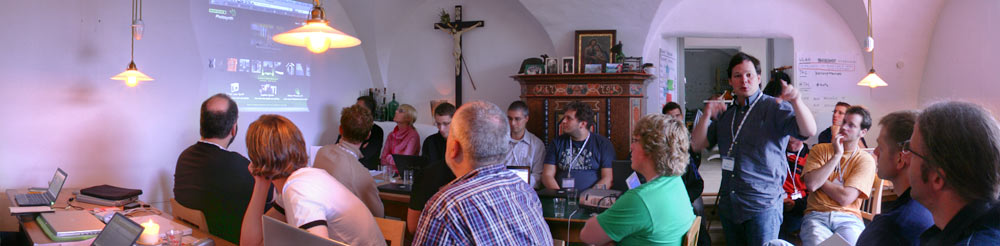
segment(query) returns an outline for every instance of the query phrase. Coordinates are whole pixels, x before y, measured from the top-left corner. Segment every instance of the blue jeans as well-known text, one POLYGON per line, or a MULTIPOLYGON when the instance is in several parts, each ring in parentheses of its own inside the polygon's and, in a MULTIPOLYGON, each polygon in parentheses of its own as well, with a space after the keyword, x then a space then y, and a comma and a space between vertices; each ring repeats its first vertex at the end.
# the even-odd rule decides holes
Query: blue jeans
POLYGON ((859 236, 865 227, 862 220, 853 214, 849 213, 832 211, 833 212, 821 212, 813 211, 804 216, 800 232, 800 236, 804 246, 810 246, 817 245, 831 237, 835 233, 839 235, 847 241, 851 246, 855 244, 859 236))
POLYGON ((781 224, 783 215, 783 206, 778 206, 766 209, 760 212, 747 221, 739 222, 731 221, 729 213, 731 210, 726 203, 720 202, 720 216, 726 240, 726 244, 731 246, 746 245, 759 246, 772 240, 777 239, 781 224))

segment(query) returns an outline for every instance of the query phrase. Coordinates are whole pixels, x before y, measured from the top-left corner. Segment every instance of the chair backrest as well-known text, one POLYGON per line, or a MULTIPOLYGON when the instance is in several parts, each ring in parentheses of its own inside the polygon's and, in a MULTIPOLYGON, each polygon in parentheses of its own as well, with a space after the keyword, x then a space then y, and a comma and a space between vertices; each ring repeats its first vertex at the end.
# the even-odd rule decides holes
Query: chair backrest
POLYGON ((612 163, 613 178, 612 181, 612 187, 609 188, 624 192, 628 190, 628 186, 626 180, 633 172, 630 166, 632 162, 629 160, 613 160, 612 163))
POLYGON ((174 199, 170 198, 172 214, 175 218, 187 223, 196 228, 200 230, 205 231, 210 233, 207 224, 206 220, 203 213, 199 210, 188 208, 182 205, 174 199))
POLYGON ((566 244, 567 243, 563 240, 555 239, 553 239, 553 246, 565 246, 566 244))
POLYGON ((388 241, 387 244, 391 246, 399 246, 403 245, 403 241, 405 233, 406 227, 406 222, 404 221, 389 219, 375 217, 375 220, 382 233, 384 238, 388 241))
POLYGON ((862 218, 870 221, 876 215, 880 214, 881 212, 882 191, 884 186, 885 181, 877 177, 876 176, 875 180, 870 197, 862 202, 860 210, 861 210, 862 218))
POLYGON ((702 217, 697 215, 689 229, 685 234, 682 241, 683 246, 697 246, 700 230, 702 217))

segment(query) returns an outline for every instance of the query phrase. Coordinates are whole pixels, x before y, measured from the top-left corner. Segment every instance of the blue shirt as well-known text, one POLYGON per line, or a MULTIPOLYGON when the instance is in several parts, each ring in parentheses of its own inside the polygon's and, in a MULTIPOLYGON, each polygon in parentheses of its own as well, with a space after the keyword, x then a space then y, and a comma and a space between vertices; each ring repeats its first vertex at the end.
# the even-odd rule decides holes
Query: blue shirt
POLYGON ((733 171, 722 170, 719 212, 726 213, 736 223, 741 223, 755 216, 766 209, 783 206, 782 200, 784 193, 782 185, 787 176, 786 171, 785 150, 790 134, 804 140, 808 137, 799 136, 799 130, 791 104, 787 102, 778 103, 775 98, 758 92, 747 99, 743 105, 735 104, 722 113, 718 120, 710 124, 706 138, 712 144, 718 144, 720 152, 725 157, 732 147, 732 158, 736 159, 733 171), (753 102, 759 100, 750 112, 739 134, 737 146, 731 146, 734 133, 753 102), (727 207, 730 211, 720 211, 727 207))
POLYGON ((919 245, 919 238, 921 233, 925 231, 934 224, 933 218, 930 212, 922 205, 910 197, 910 189, 907 189, 899 198, 888 205, 887 212, 875 216, 858 238, 857 245, 861 246, 866 245, 919 245))
POLYGON ((413 245, 470 245, 493 244, 518 245, 552 245, 552 237, 548 226, 544 220, 541 204, 537 195, 530 186, 514 173, 507 170, 505 163, 501 163, 478 168, 458 178, 432 197, 422 213, 417 226, 417 233, 414 238, 413 245))
POLYGON ((600 168, 612 168, 612 162, 615 158, 615 154, 612 143, 605 137, 595 133, 590 133, 589 140, 581 141, 573 141, 570 135, 564 134, 553 139, 547 147, 545 159, 543 163, 557 165, 557 171, 554 179, 563 186, 562 182, 569 172, 574 180, 574 187, 578 190, 585 190, 591 188, 600 178, 600 168))
POLYGON ((991 202, 983 201, 975 201, 969 203, 958 212, 947 224, 943 230, 936 226, 932 226, 920 236, 920 241, 921 245, 996 245, 1000 240, 1000 203, 995 201, 991 202))

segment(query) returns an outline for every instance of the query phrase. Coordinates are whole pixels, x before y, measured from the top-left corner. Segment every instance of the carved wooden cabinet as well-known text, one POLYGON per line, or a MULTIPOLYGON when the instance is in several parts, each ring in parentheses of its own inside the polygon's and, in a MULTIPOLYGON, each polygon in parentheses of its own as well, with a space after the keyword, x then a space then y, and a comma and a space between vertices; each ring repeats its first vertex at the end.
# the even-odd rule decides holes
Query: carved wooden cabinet
POLYGON ((644 94, 644 82, 652 75, 641 73, 612 73, 608 74, 556 74, 534 75, 515 75, 511 77, 521 85, 521 99, 526 102, 530 110, 527 129, 547 143, 560 133, 558 125, 564 112, 563 108, 570 102, 579 101, 591 106, 596 112, 596 133, 609 138, 613 144, 616 154, 616 159, 628 159, 630 135, 632 128, 641 116, 644 94))

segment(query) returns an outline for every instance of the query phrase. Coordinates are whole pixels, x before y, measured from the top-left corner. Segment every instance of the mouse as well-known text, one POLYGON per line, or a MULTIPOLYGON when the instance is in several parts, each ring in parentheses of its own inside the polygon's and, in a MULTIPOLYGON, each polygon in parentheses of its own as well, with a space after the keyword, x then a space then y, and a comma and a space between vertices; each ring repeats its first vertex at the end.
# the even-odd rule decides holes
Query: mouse
POLYGON ((191 245, 194 246, 214 246, 214 240, 210 238, 203 238, 192 243, 191 245))

